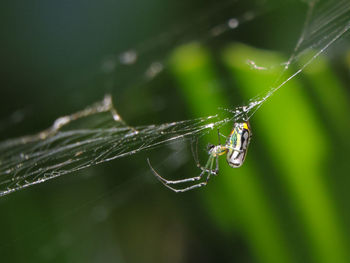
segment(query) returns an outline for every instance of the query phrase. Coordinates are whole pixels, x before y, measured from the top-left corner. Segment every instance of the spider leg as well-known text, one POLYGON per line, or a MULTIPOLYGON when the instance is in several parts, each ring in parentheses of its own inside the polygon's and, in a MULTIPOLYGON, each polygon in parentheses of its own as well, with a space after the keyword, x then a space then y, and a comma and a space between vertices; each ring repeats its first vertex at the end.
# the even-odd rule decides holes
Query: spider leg
POLYGON ((223 135, 225 134, 219 133, 221 137, 225 138, 226 141, 227 137, 228 136, 223 135))
POLYGON ((166 187, 173 191, 177 193, 180 192, 184 192, 197 188, 207 185, 207 182, 203 182, 198 184, 197 184, 184 188, 180 189, 176 189, 166 184, 164 184, 166 187))
MULTIPOLYGON (((191 148, 194 159, 198 168, 202 170, 199 176, 188 178, 177 180, 168 180, 160 176, 156 170, 152 166, 148 157, 147 160, 149 166, 152 172, 157 179, 169 189, 175 192, 183 192, 187 191, 207 185, 211 175, 217 175, 219 171, 219 155, 215 152, 216 153, 209 152, 208 161, 204 167, 200 164, 198 156, 198 139, 196 139, 196 150, 194 150, 193 144, 194 140, 191 141, 191 148), (201 179, 206 172, 207 174, 206 181, 183 188, 177 189, 169 185, 181 184, 182 183, 193 182, 201 180, 201 179), (215 158, 215 170, 213 168, 215 158)), ((218 129, 218 134, 219 144, 217 145, 221 146, 220 141, 220 133, 218 129)))
MULTIPOLYGON (((215 171, 214 169, 212 174, 216 176, 217 174, 218 176, 219 168, 219 157, 218 156, 214 157, 216 158, 216 164, 215 171)), ((209 180, 208 178, 207 181, 209 180)))
POLYGON ((149 158, 147 158, 147 161, 153 173, 162 183, 166 185, 171 184, 177 184, 181 183, 192 182, 200 180, 205 172, 206 171, 202 171, 199 176, 184 179, 176 180, 168 180, 160 176, 155 170, 152 166, 150 162, 149 158))
MULTIPOLYGON (((196 140, 196 150, 194 150, 193 145, 193 141, 192 139, 191 145, 191 149, 193 157, 196 163, 196 166, 203 171, 213 174, 217 174, 217 172, 207 168, 208 166, 208 162, 207 165, 204 167, 202 166, 199 161, 198 152, 198 137, 196 140)), ((210 159, 210 156, 209 157, 210 159)))
POLYGON ((191 148, 192 154, 198 168, 202 167, 199 161, 198 154, 198 138, 196 138, 196 152, 193 147, 193 141, 195 140, 192 140, 191 144, 191 148))
MULTIPOLYGON (((170 189, 176 192, 184 192, 197 188, 204 186, 206 186, 210 178, 211 174, 212 173, 208 173, 207 177, 205 182, 200 183, 184 188, 180 189, 176 189, 172 187, 168 186, 170 185, 164 184, 164 185, 170 189)), ((214 161, 214 157, 213 157, 207 162, 209 163, 210 161, 210 170, 213 171, 212 166, 213 168, 214 161)), ((218 170, 218 156, 216 156, 216 163, 217 167, 216 167, 215 171, 218 170)), ((202 171, 201 175, 205 173, 205 171, 202 171)), ((213 175, 217 175, 217 172, 216 174, 213 175)))
MULTIPOLYGON (((203 182, 187 187, 179 189, 169 186, 169 184, 177 184, 187 182, 191 182, 200 180, 202 177, 206 172, 207 171, 202 171, 199 176, 185 179, 172 181, 168 180, 167 180, 159 175, 152 166, 150 162, 149 158, 147 158, 147 161, 153 173, 162 184, 171 190, 175 192, 184 192, 197 188, 201 187, 206 185, 210 177, 210 173, 209 172, 205 182, 203 182)), ((209 161, 208 159, 208 163, 210 162, 212 167, 213 161, 214 161, 212 157, 209 161)))
POLYGON ((210 169, 211 171, 212 169, 213 173, 208 173, 206 180, 206 184, 209 181, 210 177, 212 174, 216 176, 218 173, 218 157, 216 157, 218 156, 214 157, 210 160, 210 169), (216 161, 216 168, 213 171, 214 160, 215 157, 216 161))
POLYGON ((218 144, 221 145, 220 139, 221 137, 225 138, 226 141, 227 137, 228 136, 226 136, 221 133, 220 134, 219 128, 217 129, 218 133, 218 144))

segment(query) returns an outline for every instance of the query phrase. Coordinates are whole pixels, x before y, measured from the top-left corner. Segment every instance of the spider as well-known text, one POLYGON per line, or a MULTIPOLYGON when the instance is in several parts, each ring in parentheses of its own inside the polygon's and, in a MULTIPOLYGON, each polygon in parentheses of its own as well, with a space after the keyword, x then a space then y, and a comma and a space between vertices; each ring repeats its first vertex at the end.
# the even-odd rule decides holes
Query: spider
MULTIPOLYGON (((184 179, 176 180, 167 180, 159 175, 156 171, 152 166, 149 159, 147 159, 149 165, 154 175, 167 187, 175 192, 183 192, 197 188, 207 185, 211 175, 217 176, 219 169, 219 156, 226 154, 226 158, 228 163, 232 168, 236 168, 241 166, 244 162, 245 158, 252 134, 249 122, 250 121, 240 122, 234 123, 233 128, 227 140, 225 145, 221 145, 220 140, 220 134, 218 129, 218 137, 219 145, 208 144, 208 153, 209 157, 207 162, 204 167, 199 163, 197 149, 195 155, 192 144, 191 146, 194 158, 196 162, 198 168, 202 170, 199 176, 184 179), (202 178, 204 174, 207 174, 206 180, 202 182, 183 188, 177 189, 170 186, 189 182, 194 182, 198 181, 202 178), (214 160, 216 164, 215 168, 213 170, 214 160)), ((196 144, 196 150, 197 148, 197 142, 196 144)))

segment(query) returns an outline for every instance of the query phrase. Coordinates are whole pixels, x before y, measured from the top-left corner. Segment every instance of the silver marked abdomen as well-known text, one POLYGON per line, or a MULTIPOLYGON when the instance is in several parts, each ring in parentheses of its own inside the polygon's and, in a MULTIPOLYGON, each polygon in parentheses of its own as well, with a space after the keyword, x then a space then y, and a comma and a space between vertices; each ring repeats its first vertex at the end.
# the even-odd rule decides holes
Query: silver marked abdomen
POLYGON ((235 123, 234 127, 229 138, 228 139, 227 146, 228 150, 227 155, 227 161, 230 166, 234 168, 240 167, 243 163, 244 162, 247 151, 249 145, 251 134, 251 132, 250 127, 248 122, 243 122, 245 123, 235 123))

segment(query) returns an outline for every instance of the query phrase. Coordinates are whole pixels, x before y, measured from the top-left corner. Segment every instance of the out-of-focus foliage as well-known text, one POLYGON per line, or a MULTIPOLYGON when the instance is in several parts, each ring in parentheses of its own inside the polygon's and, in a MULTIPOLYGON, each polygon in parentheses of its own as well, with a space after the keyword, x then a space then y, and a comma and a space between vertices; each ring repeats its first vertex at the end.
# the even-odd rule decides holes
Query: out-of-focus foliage
MULTIPOLYGON (((262 262, 303 262, 307 256, 313 262, 346 262, 349 257, 347 250, 348 241, 344 229, 344 223, 340 217, 341 213, 336 208, 337 201, 328 184, 332 163, 329 154, 336 151, 332 133, 328 132, 330 127, 337 135, 350 130, 345 122, 340 129, 332 119, 337 119, 337 115, 332 116, 332 112, 338 111, 342 114, 348 112, 348 103, 343 101, 347 95, 343 86, 338 82, 325 59, 319 59, 305 74, 305 81, 294 80, 284 86, 267 105, 261 108, 251 120, 254 136, 247 164, 242 168, 234 170, 222 163, 220 173, 225 178, 215 185, 215 189, 204 193, 211 214, 216 222, 225 222, 222 226, 223 231, 229 233, 237 230, 237 225, 227 222, 232 217, 232 221, 238 220, 240 226, 238 231, 242 231, 255 254, 262 262), (321 101, 329 95, 330 89, 334 91, 333 104, 327 100, 321 101), (327 113, 328 122, 322 122, 318 111, 327 113), (308 91, 307 81, 315 85, 309 85, 314 90, 308 91), (296 224, 299 226, 297 235, 295 228, 289 227, 296 224), (314 100, 319 100, 316 111, 314 100), (323 78, 322 82, 318 81, 319 76, 323 78), (272 185, 266 182, 274 180, 272 185)), ((280 71, 275 68, 253 69, 246 62, 247 56, 259 65, 277 65, 286 60, 276 53, 257 50, 243 45, 235 44, 227 47, 222 53, 222 58, 236 88, 231 90, 233 95, 248 99, 271 85, 280 71)), ((216 98, 221 98, 221 105, 226 105, 228 94, 220 93, 216 96, 214 92, 210 92, 212 82, 216 83, 214 74, 207 74, 211 65, 208 52, 198 46, 191 45, 178 50, 176 54, 175 71, 180 79, 186 81, 181 86, 191 108, 195 112, 201 110, 206 111, 217 106, 216 98), (202 62, 194 68, 186 65, 193 60, 202 62), (193 90, 200 90, 200 95, 192 96, 193 90), (208 85, 203 85, 197 76, 203 76, 203 81, 208 85), (200 53, 200 59, 193 58, 200 53), (204 100, 203 94, 209 94, 204 100), (191 76, 196 80, 191 82, 191 76), (201 58, 207 56, 206 61, 201 58)), ((347 151, 339 149, 339 155, 344 155, 347 151)), ((214 135, 211 140, 215 141, 214 135)))

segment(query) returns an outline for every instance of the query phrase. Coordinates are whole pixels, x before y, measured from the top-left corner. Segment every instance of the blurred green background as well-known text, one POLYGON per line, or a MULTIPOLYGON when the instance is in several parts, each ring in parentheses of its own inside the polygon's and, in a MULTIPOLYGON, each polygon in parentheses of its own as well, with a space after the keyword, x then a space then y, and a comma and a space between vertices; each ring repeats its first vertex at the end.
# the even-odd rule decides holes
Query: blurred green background
MULTIPOLYGON (((157 170, 166 178, 187 178, 199 174, 189 148, 189 144, 170 145, 87 169, 0 198, 1 226, 0 257, 2 262, 316 262, 328 263, 350 262, 349 247, 350 222, 349 138, 349 60, 343 43, 341 56, 320 57, 299 76, 288 83, 269 100, 251 119, 253 137, 246 161, 242 168, 232 170, 221 157, 219 176, 212 179, 206 188, 176 195, 155 180, 145 160, 150 157, 157 170)), ((85 1, 3 1, 1 11, 2 22, 0 112, 0 139, 4 139, 32 133, 48 127, 56 117, 77 111, 111 93, 118 111, 130 125, 136 125, 167 122, 217 114, 218 107, 229 108, 240 105, 269 88, 280 72, 280 67, 273 67, 286 61, 300 34, 307 6, 297 1, 291 1, 277 7, 266 3, 198 1, 115 1, 105 0, 93 3, 85 1), (258 14, 249 22, 217 38, 206 36, 211 28, 228 18, 242 17, 248 11, 258 14), (115 61, 122 50, 136 49, 139 55, 137 63, 108 70, 108 61, 115 61), (143 76, 148 64, 163 61, 166 70, 150 81, 143 76), (247 58, 271 69, 254 71, 246 62, 247 58)), ((200 140, 199 151, 202 164, 206 161, 206 143, 217 143, 217 131, 213 132, 200 140)), ((227 135, 232 127, 228 125, 220 132, 227 135)), ((298 67, 296 62, 287 74, 298 67)))

